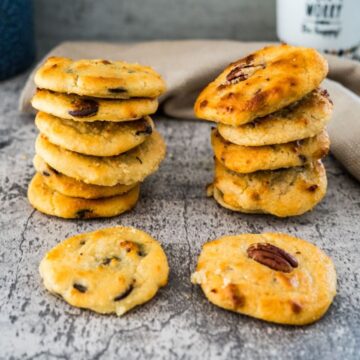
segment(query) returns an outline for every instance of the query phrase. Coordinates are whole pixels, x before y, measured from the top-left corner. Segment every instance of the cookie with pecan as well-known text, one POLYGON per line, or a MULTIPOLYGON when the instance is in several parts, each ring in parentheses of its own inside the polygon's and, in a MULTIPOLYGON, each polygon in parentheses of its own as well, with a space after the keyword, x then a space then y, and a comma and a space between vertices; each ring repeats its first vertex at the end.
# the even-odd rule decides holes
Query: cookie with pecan
POLYGON ((328 66, 325 58, 314 49, 284 45, 269 46, 231 64, 212 82, 202 91, 195 102, 194 111, 198 118, 222 123, 234 126, 238 126, 250 122, 259 117, 265 116, 289 105, 299 100, 318 87, 327 74, 328 66))
POLYGON ((35 119, 35 123, 40 132, 46 136, 52 143, 72 151, 86 155, 101 156, 114 156, 128 151, 144 142, 152 133, 154 128, 154 124, 151 118, 147 116, 139 120, 126 122, 120 122, 98 121, 89 123, 87 122, 79 122, 61 118, 42 112, 38 112, 35 119))
POLYGON ((105 198, 114 196, 124 194, 134 188, 138 183, 127 185, 118 184, 113 186, 103 186, 88 184, 62 174, 51 167, 38 155, 34 156, 33 163, 36 170, 42 177, 42 181, 51 189, 59 193, 68 197, 77 197, 85 199, 94 199, 105 198))
POLYGON ((205 244, 199 257, 196 270, 192 275, 191 279, 194 284, 199 284, 208 300, 218 306, 236 312, 267 321, 283 324, 303 325, 315 322, 325 314, 331 304, 336 293, 336 272, 332 260, 321 250, 313 244, 295 237, 280 233, 265 233, 263 234, 246 234, 231 236, 225 236, 205 244))
POLYGON ((84 219, 91 218, 112 217, 123 213, 133 208, 136 204, 139 198, 140 186, 136 185, 126 193, 109 197, 93 199, 88 199, 77 197, 72 197, 64 195, 48 187, 44 179, 46 176, 36 173, 30 183, 28 189, 28 199, 31 205, 40 212, 53 216, 70 219, 84 219))
POLYGON ((42 89, 37 90, 31 101, 32 105, 35 109, 62 118, 82 122, 107 121, 119 122, 139 119, 145 116, 156 112, 158 105, 158 100, 154 98, 136 98, 124 100, 94 98, 70 94, 60 93, 42 89))
POLYGON ((42 157, 46 163, 54 169, 63 174, 86 183, 91 184, 105 186, 113 186, 117 184, 130 185, 137 182, 141 182, 148 176, 155 172, 164 158, 166 151, 166 145, 161 135, 155 129, 152 134, 141 144, 127 152, 116 156, 106 157, 93 156, 80 154, 66 149, 52 143, 41 133, 36 140, 36 153, 42 157))
POLYGON ((169 269, 166 256, 160 244, 148 234, 135 228, 119 226, 73 236, 63 241, 48 252, 41 261, 39 270, 45 286, 50 292, 61 297, 72 306, 88 309, 103 314, 116 313, 119 317, 131 309, 148 301, 155 296, 159 288, 167 285, 169 269))
POLYGON ((211 139, 212 145, 216 159, 227 168, 239 173, 250 173, 261 170, 270 170, 300 166, 307 164, 323 157, 328 153, 330 146, 329 136, 325 130, 319 134, 313 137, 284 144, 257 146, 243 146, 234 144, 224 139, 219 133, 217 129, 213 129, 211 139))
POLYGON ((221 206, 236 211, 246 213, 266 213, 281 217, 297 216, 313 209, 322 199, 325 195, 327 186, 326 170, 320 160, 319 160, 302 167, 294 167, 287 169, 283 169, 267 171, 259 171, 252 173, 244 174, 236 173, 227 169, 218 161, 215 162, 215 177, 214 182, 209 192, 221 206))
POLYGON ((223 138, 235 144, 245 146, 260 146, 286 143, 315 136, 323 131, 331 116, 333 107, 332 102, 326 90, 317 89, 310 93, 300 100, 276 112, 254 120, 241 126, 233 126, 219 123, 217 128, 223 138))
POLYGON ((37 87, 62 93, 71 93, 85 96, 116 99, 128 99, 134 97, 155 98, 161 95, 166 89, 164 81, 160 75, 150 67, 137 64, 132 64, 122 61, 112 61, 97 59, 77 60, 61 57, 49 57, 36 72, 34 80, 37 87))

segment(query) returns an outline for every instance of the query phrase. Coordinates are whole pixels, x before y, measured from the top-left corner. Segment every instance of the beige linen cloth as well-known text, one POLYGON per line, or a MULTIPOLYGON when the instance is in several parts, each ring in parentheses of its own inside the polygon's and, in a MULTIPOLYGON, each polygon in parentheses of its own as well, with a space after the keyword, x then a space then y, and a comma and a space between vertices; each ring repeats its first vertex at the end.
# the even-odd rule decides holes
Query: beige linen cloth
MULTIPOLYGON (((247 42, 216 40, 186 40, 182 41, 161 41, 138 43, 120 43, 114 44, 99 42, 65 42, 54 48, 46 57, 55 55, 70 57, 75 59, 84 58, 101 58, 141 63, 152 66, 164 77, 168 87, 167 93, 161 98, 163 111, 169 116, 182 119, 190 119, 194 118, 192 107, 195 99, 200 90, 209 82, 229 63, 246 55, 251 52, 269 44, 257 42, 247 42)), ((360 180, 360 63, 332 56, 327 56, 330 67, 329 79, 325 80, 323 86, 327 88, 334 103, 334 115, 328 127, 331 140, 331 151, 353 176, 360 180)), ((32 73, 27 81, 20 98, 19 109, 23 112, 31 112, 30 100, 35 90, 32 73)))

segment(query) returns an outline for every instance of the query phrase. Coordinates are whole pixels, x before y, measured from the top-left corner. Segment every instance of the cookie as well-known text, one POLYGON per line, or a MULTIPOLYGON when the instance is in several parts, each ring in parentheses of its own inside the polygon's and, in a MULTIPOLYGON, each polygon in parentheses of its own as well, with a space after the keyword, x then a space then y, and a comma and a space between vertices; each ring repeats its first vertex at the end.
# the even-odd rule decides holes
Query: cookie
POLYGON ((148 301, 155 296, 159 288, 165 286, 168 280, 169 269, 166 256, 160 244, 148 234, 135 228, 118 226, 104 229, 71 237, 63 241, 48 252, 40 263, 39 270, 45 286, 50 292, 61 297, 72 306, 89 309, 102 314, 115 313, 120 316, 131 309, 148 301))
POLYGON ((42 112, 38 112, 35 119, 35 123, 40 132, 47 137, 49 141, 66 149, 83 154, 97 156, 114 156, 127 151, 141 144, 151 135, 154 128, 153 122, 148 115, 142 119, 134 121, 117 123, 117 122, 100 121, 88 123, 64 119, 42 112))
POLYGON ((302 98, 307 94, 317 88, 328 72, 328 66, 326 60, 314 49, 284 45, 266 47, 231 64, 211 83, 201 92, 195 103, 194 110, 197 117, 234 126, 238 126, 250 122, 258 117, 262 117, 281 109, 302 98))
POLYGON ((36 72, 34 80, 37 87, 63 93, 73 93, 79 95, 104 98, 125 99, 137 97, 155 98, 165 92, 165 85, 164 81, 159 74, 150 67, 137 64, 131 64, 121 61, 111 61, 98 59, 86 60, 79 60, 75 61, 69 58, 57 57, 50 57, 45 62, 36 72))
POLYGON ((220 205, 233 210, 246 213, 267 213, 280 217, 297 216, 309 211, 322 200, 326 192, 327 184, 326 172, 320 160, 319 160, 303 167, 295 167, 287 169, 282 169, 270 171, 259 171, 254 173, 244 174, 239 174, 227 169, 216 160, 215 164, 214 197, 220 205))
POLYGON ((205 244, 199 257, 196 272, 192 274, 191 280, 195 284, 199 284, 208 300, 219 307, 256 318, 275 323, 294 325, 303 325, 315 322, 325 314, 331 304, 336 293, 336 272, 333 262, 324 252, 314 245, 304 240, 281 233, 265 233, 263 234, 246 234, 231 236, 225 236, 205 244))
POLYGON ((139 146, 123 154, 111 157, 99 157, 84 155, 64 149, 48 141, 44 135, 40 134, 36 141, 36 153, 42 157, 46 163, 59 172, 63 174, 89 184, 108 186, 112 186, 119 184, 130 185, 137 182, 141 182, 148 176, 157 170, 161 162, 165 158, 166 146, 163 139, 159 133, 155 130, 151 136, 139 146))
POLYGON ((298 101, 285 108, 261 118, 257 118, 251 122, 238 127, 219 123, 217 128, 223 138, 235 144, 245 146, 261 146, 286 143, 311 137, 316 135, 323 131, 331 116, 333 106, 326 90, 317 89, 298 101))
POLYGON ((38 89, 31 101, 33 107, 38 110, 62 118, 81 122, 106 121, 120 122, 139 119, 145 116, 156 112, 158 105, 157 99, 147 98, 137 98, 125 100, 92 98, 81 96, 74 94, 57 93, 49 90, 38 89))
POLYGON ((66 196, 73 197, 77 197, 87 199, 96 199, 110 197, 126 193, 139 184, 137 183, 126 185, 119 184, 112 186, 103 186, 87 184, 81 181, 72 178, 62 174, 49 166, 39 155, 35 155, 33 162, 36 171, 42 175, 42 180, 49 188, 66 196))
POLYGON ((328 135, 325 131, 313 137, 285 144, 258 146, 254 146, 250 147, 233 144, 223 139, 217 130, 213 128, 211 139, 215 157, 227 168, 236 172, 243 173, 249 173, 261 170, 268 170, 298 166, 303 165, 325 156, 329 152, 330 143, 328 135))
POLYGON ((39 211, 48 215, 56 216, 61 218, 74 219, 81 219, 107 217, 113 217, 132 209, 137 203, 139 196, 140 187, 138 184, 126 193, 110 197, 95 199, 87 199, 76 197, 70 197, 53 190, 45 184, 42 174, 36 173, 29 185, 28 192, 28 200, 33 207, 39 211))

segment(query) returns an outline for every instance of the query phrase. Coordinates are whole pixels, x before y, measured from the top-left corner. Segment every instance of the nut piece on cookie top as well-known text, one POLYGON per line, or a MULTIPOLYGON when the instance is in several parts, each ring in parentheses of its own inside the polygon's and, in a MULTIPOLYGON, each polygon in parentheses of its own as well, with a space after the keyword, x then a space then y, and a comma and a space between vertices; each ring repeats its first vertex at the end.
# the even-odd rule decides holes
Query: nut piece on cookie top
POLYGON ((310 48, 298 47, 282 44, 283 45, 269 46, 264 48, 230 64, 222 73, 201 92, 195 103, 194 110, 198 118, 222 123, 237 126, 250 122, 256 118, 264 116, 276 111, 300 99, 318 87, 329 71, 326 59, 314 49, 310 48))
POLYGON ((331 304, 336 293, 336 271, 332 260, 321 249, 307 241, 282 233, 264 233, 262 234, 245 234, 222 237, 204 244, 198 260, 196 271, 192 274, 191 281, 195 284, 200 285, 207 299, 213 304, 225 309, 274 323, 297 325, 303 325, 315 322, 325 314, 331 304))
POLYGON ((91 310, 103 314, 115 313, 119 316, 139 305, 143 304, 155 296, 159 289, 167 284, 169 272, 167 257, 160 243, 148 234, 135 228, 118 226, 111 228, 106 228, 91 232, 77 235, 66 239, 58 244, 47 253, 41 261, 39 269, 45 288, 52 293, 61 297, 68 303, 73 306, 91 310))
POLYGON ((137 64, 132 64, 122 61, 113 61, 97 59, 81 60, 73 60, 69 58, 57 57, 50 57, 45 62, 37 71, 35 75, 35 83, 37 87, 63 93, 72 93, 80 95, 104 98, 112 98, 125 99, 136 97, 155 98, 165 92, 166 88, 165 83, 161 76, 154 70, 150 67, 137 64))

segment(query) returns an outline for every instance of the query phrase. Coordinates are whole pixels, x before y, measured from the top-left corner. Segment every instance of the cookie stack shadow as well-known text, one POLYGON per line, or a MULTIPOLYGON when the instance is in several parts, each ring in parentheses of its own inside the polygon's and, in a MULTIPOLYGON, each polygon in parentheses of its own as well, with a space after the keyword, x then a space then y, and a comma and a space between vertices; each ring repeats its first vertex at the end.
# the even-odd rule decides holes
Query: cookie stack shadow
POLYGON ((213 196, 220 205, 232 210, 247 213, 267 213, 282 217, 300 215, 312 209, 325 196, 327 185, 326 172, 321 160, 329 151, 330 142, 325 127, 331 116, 332 104, 327 91, 318 87, 328 72, 327 62, 316 50, 283 45, 267 47, 228 66, 220 76, 207 86, 199 96, 195 104, 195 113, 200 118, 217 122, 217 127, 212 129, 211 142, 214 153, 215 167, 214 181, 207 189, 209 196, 213 196))
POLYGON ((156 112, 158 105, 157 97, 165 91, 164 81, 154 70, 149 67, 117 61, 97 60, 84 60, 74 61, 67 58, 54 57, 48 59, 39 69, 35 75, 36 93, 32 100, 33 107, 38 111, 35 122, 40 132, 36 140, 36 154, 33 162, 37 172, 29 185, 28 196, 30 203, 38 210, 44 213, 64 218, 88 218, 116 216, 134 207, 138 201, 141 184, 145 178, 157 170, 165 156, 166 146, 162 137, 156 130, 153 121, 149 115, 156 112))

